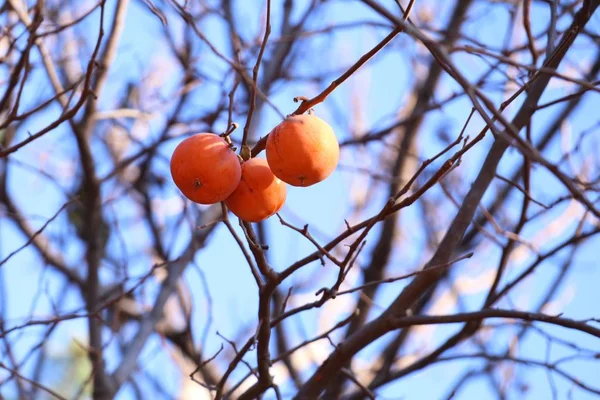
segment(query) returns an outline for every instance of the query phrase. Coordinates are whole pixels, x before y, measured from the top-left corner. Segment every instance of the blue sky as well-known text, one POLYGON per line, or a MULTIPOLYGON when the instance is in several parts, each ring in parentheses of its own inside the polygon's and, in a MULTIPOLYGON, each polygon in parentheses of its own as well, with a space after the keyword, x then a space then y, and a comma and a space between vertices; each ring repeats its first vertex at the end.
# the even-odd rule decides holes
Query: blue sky
MULTIPOLYGON (((415 79, 423 79, 429 59, 421 46, 404 34, 400 36, 314 110, 318 115, 331 123, 340 141, 349 137, 359 123, 364 130, 386 126, 407 103, 415 79), (415 66, 414 53, 421 54, 415 66)), ((227 230, 220 226, 207 245, 194 259, 208 281, 214 314, 205 354, 213 354, 223 343, 215 331, 242 344, 254 330, 258 295, 249 270, 227 230), (247 329, 240 339, 241 328, 247 329)), ((342 231, 354 195, 365 181, 357 180, 351 166, 362 163, 375 167, 380 143, 361 148, 343 150, 339 168, 327 181, 309 188, 288 187, 288 199, 280 215, 296 225, 309 224, 312 235, 324 243, 342 231)), ((117 58, 111 68, 109 82, 101 98, 100 110, 110 110, 118 106, 118 95, 129 80, 134 82, 160 64, 163 76, 156 90, 169 99, 181 75, 164 55, 168 47, 160 40, 161 24, 141 3, 132 1, 117 58)), ((57 298, 64 287, 32 250, 17 253, 1 270, 8 307, 5 319, 18 325, 29 313, 39 288, 48 288, 33 305, 33 315, 40 318, 53 312, 48 297, 57 298)), ((361 27, 304 40, 294 70, 300 75, 330 71, 328 83, 387 34, 386 28, 361 27)), ((599 240, 593 239, 576 253, 576 265, 558 295, 560 311, 572 318, 598 317, 594 301, 600 276, 594 251, 599 240)), ((59 176, 58 183, 71 190, 76 166, 75 145, 67 126, 63 126, 14 154, 13 159, 59 176)), ((35 227, 39 227, 63 205, 65 195, 53 184, 13 162, 8 189, 35 227)), ((440 398, 470 363, 447 362, 423 370, 381 391, 382 398, 440 398)), ((147 228, 137 219, 139 211, 130 200, 116 200, 109 214, 126 223, 128 253, 123 253, 116 238, 111 239, 110 252, 127 261, 131 276, 142 275, 153 262, 144 250, 150 238, 147 228)), ((418 135, 422 158, 432 156, 445 146, 435 134, 444 125, 452 138, 458 134, 472 107, 467 98, 460 98, 429 114, 418 135)), ((391 276, 409 272, 426 262, 424 235, 417 222, 420 216, 417 206, 402 212, 403 236, 396 246, 387 272, 391 276)), ((315 249, 308 241, 282 226, 274 216, 267 222, 270 249, 268 255, 274 269, 281 270, 315 249)), ((476 3, 469 12, 476 22, 466 23, 463 32, 479 41, 499 48, 508 20, 507 6, 476 3)), ((179 191, 170 182, 163 191, 152 193, 166 228, 175 243, 171 255, 175 259, 190 233, 177 228, 179 191)), ((360 20, 384 21, 361 4, 333 1, 308 26, 317 28, 337 23, 360 20)), ((558 271, 562 258, 545 263, 511 300, 519 310, 534 306, 558 271)), ((334 281, 337 268, 313 263, 295 274, 285 286, 307 286, 296 290, 310 301, 310 294, 334 281)), ((497 262, 500 249, 490 246, 480 246, 471 260, 454 267, 455 277, 476 279, 497 262)), ((277 86, 270 99, 284 114, 295 110, 294 95, 314 96, 323 87, 304 82, 277 86)), ((183 278, 193 290, 194 308, 193 320, 198 340, 207 320, 207 299, 196 267, 187 268, 183 278)), ((597 123, 598 94, 589 94, 564 127, 575 135, 597 123)), ((164 354, 156 354, 162 343, 154 336, 148 343, 139 361, 156 377, 162 377, 172 361, 164 354)), ((460 171, 462 195, 468 188, 492 139, 488 137, 465 156, 460 171)), ((531 181, 535 192, 546 203, 564 191, 559 182, 538 166, 531 181)), ((195 110, 213 109, 223 90, 213 84, 207 84, 193 94, 191 105, 184 115, 194 119, 195 110)), ((52 348, 63 349, 67 338, 74 336, 86 341, 86 321, 77 320, 61 323, 47 344, 52 348)), ((578 40, 561 70, 586 69, 595 53, 591 41, 578 40)), ((545 370, 516 367, 531 385, 526 398, 543 399, 550 395, 545 370)), ((220 78, 228 67, 197 41, 198 70, 209 78, 220 78)), ((0 259, 23 244, 25 240, 6 219, 0 218, 0 259)), ((451 59, 468 78, 477 79, 488 66, 475 56, 456 52, 451 59)), ((238 1, 237 15, 249 16, 239 28, 246 38, 255 37, 259 28, 254 5, 238 1)), ((520 356, 544 359, 547 344, 538 334, 530 333, 520 345, 520 356)), ((142 141, 148 143, 157 137, 173 103, 156 111, 148 129, 137 126, 142 141)), ((212 16, 200 28, 224 52, 229 54, 224 25, 212 16)), ((39 340, 39 330, 32 328, 13 336, 19 338, 13 347, 20 358, 39 340)), ((32 101, 42 94, 51 95, 42 70, 33 73, 25 100, 32 101)), ((568 371, 586 382, 597 382, 597 366, 577 361, 569 364, 568 371)), ((526 238, 560 218, 570 204, 563 204, 524 230, 526 238)), ((19 138, 38 130, 57 116, 56 106, 22 126, 19 138)), ((545 29, 549 11, 542 2, 533 2, 531 23, 535 35, 545 29)), ((427 344, 417 340, 411 346, 432 348, 458 329, 458 325, 441 327, 430 333, 427 344)), ((537 113, 532 122, 534 139, 539 136, 560 107, 551 107, 537 113)), ((583 347, 600 348, 589 336, 541 326, 548 333, 564 336, 583 347)), ((255 135, 263 136, 280 121, 276 112, 265 106, 255 135)), ((384 185, 369 188, 376 191, 371 205, 352 221, 357 222, 377 212, 385 201, 384 185)), ((487 381, 481 378, 461 392, 459 398, 491 397, 487 381)), ((162 157, 152 167, 161 174, 168 174, 168 158, 180 139, 176 138, 160 147, 162 157)), ((71 241, 60 247, 62 255, 72 263, 83 265, 81 244, 71 241)), ((540 103, 571 93, 575 87, 556 80, 546 91, 540 103)), ((321 312, 306 312, 299 321, 307 332, 315 333, 324 317, 321 312)), ((382 287, 375 302, 386 305, 405 284, 400 282, 382 287)), ((574 218, 564 220, 572 227, 540 242, 542 251, 566 238, 576 226, 574 218)), ((502 161, 499 173, 508 177, 521 158, 511 149, 502 161)), ((430 1, 439 28, 451 9, 449 2, 430 1)), ((444 74, 435 97, 439 101, 460 87, 444 74)), ((96 142, 99 176, 111 171, 106 150, 96 142)), ((98 18, 95 12, 79 30, 89 39, 96 36, 98 18)), ((535 256, 525 250, 521 259, 508 269, 507 278, 514 276, 535 256)), ((457 209, 448 201, 440 211, 440 228, 447 226, 457 209)), ((463 298, 464 307, 472 308, 480 306, 485 287, 463 298)), ((66 311, 81 307, 79 295, 71 288, 62 308, 66 311)), ((48 235, 57 235, 68 228, 63 214, 46 231, 48 235)), ((560 140, 556 140, 545 155, 554 161, 562 155, 560 140)), ((465 132, 472 137, 483 127, 482 119, 475 116, 465 132)), ((502 352, 511 332, 507 329, 493 338, 502 352)), ((571 387, 558 376, 555 381, 562 399, 571 387)), ((169 373, 167 389, 176 393, 179 382, 175 373, 169 373)), ((359 262, 365 263, 378 230, 374 230, 359 262)), ((295 323, 289 323, 290 342, 302 340, 295 323)), ((598 142, 590 138, 582 153, 589 156, 598 148, 598 142)), ((168 14, 170 29, 176 31, 182 25, 172 12, 168 14)), ((150 301, 157 292, 157 284, 149 284, 143 296, 150 301)), ((495 181, 483 200, 490 201, 502 183, 495 181)), ((107 362, 110 369, 116 364, 114 344, 109 349, 107 362)), ((359 359, 370 360, 377 345, 360 352, 359 359)), ((589 29, 598 34, 600 16, 593 16, 589 29)), ((104 198, 114 196, 115 181, 107 183, 104 198)), ((283 2, 274 2, 273 21, 277 21, 283 2)), ((513 198, 513 218, 519 210, 520 196, 515 194, 513 198)), ((591 398, 589 393, 575 389, 574 399, 591 398)), ((566 350, 554 345, 553 358, 568 354, 566 350)), ((124 387, 117 398, 131 399, 130 388, 124 387)), ((497 105, 503 100, 500 92, 488 92, 497 105)), ((331 326, 346 314, 326 316, 331 326)), ((241 366, 233 375, 233 381, 247 373, 241 366)), ((525 43, 520 26, 515 43, 525 43)), ((433 188, 430 196, 442 197, 440 188, 433 188)), ((243 125, 246 115, 236 115, 234 120, 243 125)), ((106 13, 110 16, 115 2, 109 2, 106 13)), ((127 153, 136 153, 137 145, 131 144, 127 153)), ((565 28, 569 20, 559 20, 559 28, 565 28)), ((219 128, 225 130, 226 114, 219 128)), ((511 116, 517 108, 510 108, 506 115, 511 116)), ((395 2, 384 1, 390 10, 395 2)), ((459 353, 474 349, 464 346, 459 353)), ((498 306, 511 307, 506 301, 498 306)))

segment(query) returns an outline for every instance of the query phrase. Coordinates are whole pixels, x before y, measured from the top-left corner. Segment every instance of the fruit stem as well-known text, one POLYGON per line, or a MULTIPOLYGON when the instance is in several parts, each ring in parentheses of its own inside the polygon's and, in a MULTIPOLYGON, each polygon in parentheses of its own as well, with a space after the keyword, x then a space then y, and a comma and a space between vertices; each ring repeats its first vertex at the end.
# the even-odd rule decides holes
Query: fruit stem
POLYGON ((230 135, 239 127, 239 124, 234 122, 233 122, 227 130, 223 133, 218 136, 222 137, 230 146, 233 146, 233 144, 229 136, 230 135))
POLYGON ((248 161, 251 157, 251 152, 250 148, 247 145, 243 144, 241 148, 240 153, 241 158, 245 161, 248 161))
POLYGON ((297 96, 293 98, 293 100, 296 104, 297 103, 301 101, 304 102, 310 100, 308 97, 304 96, 297 96))

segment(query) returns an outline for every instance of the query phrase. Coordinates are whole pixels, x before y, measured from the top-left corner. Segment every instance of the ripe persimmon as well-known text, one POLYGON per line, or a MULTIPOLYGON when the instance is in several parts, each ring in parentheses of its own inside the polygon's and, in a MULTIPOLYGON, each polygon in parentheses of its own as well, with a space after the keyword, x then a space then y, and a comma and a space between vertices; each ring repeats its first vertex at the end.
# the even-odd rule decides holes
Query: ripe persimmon
POLYGON ((266 160, 258 158, 253 158, 242 163, 242 176, 239 184, 233 192, 225 201, 226 206, 238 217, 247 222, 259 222, 268 218, 278 212, 283 206, 286 199, 287 191, 286 185, 273 174, 266 160))
POLYGON ((241 167, 239 158, 224 139, 214 133, 198 133, 183 140, 175 149, 171 157, 170 166, 171 173, 174 183, 187 198, 199 204, 212 204, 225 200, 235 189, 241 180, 241 167))
POLYGON ((274 174, 283 181, 291 185, 305 187, 313 185, 326 179, 335 169, 339 160, 339 145, 333 130, 325 121, 314 115, 307 114, 288 117, 273 129, 268 136, 266 147, 266 154, 267 160, 274 174))

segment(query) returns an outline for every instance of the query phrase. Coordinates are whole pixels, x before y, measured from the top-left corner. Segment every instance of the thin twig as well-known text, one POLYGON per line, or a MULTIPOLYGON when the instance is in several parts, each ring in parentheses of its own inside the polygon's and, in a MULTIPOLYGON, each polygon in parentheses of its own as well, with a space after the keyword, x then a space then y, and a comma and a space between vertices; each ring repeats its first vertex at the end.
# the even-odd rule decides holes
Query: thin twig
POLYGON ((14 375, 19 379, 23 380, 39 389, 40 389, 60 400, 66 400, 66 398, 57 393, 51 389, 35 381, 29 379, 20 374, 19 372, 5 365, 4 363, 0 362, 0 368, 4 369, 14 375))
POLYGON ((253 85, 251 85, 250 102, 246 123, 244 127, 241 148, 241 152, 243 151, 249 156, 249 151, 242 150, 245 148, 252 122, 256 101, 256 89, 258 85, 258 77, 260 65, 262 60, 271 30, 271 0, 267 0, 267 10, 265 32, 259 52, 253 71, 252 81, 253 79, 253 85))

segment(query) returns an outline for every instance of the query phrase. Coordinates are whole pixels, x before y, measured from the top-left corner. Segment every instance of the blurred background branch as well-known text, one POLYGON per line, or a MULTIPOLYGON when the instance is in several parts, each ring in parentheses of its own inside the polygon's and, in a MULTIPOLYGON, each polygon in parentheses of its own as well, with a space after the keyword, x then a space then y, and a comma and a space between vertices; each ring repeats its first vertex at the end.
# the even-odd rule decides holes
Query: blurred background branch
POLYGON ((598 103, 600 26, 597 0, 451 1, 217 0, 188 1, 174 0, 8 0, 0 8, 0 398, 234 399, 493 398, 573 398, 597 396, 599 318, 597 304, 600 180, 598 103), (200 132, 227 133, 238 150, 263 158, 268 133, 288 115, 313 112, 332 126, 342 151, 337 170, 325 181, 307 188, 288 187, 287 201, 279 214, 259 223, 243 223, 222 204, 202 205, 191 202, 175 187, 168 167, 172 152, 183 139, 200 132))

